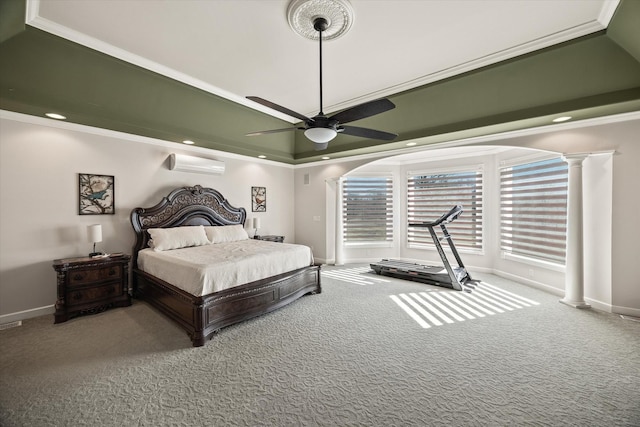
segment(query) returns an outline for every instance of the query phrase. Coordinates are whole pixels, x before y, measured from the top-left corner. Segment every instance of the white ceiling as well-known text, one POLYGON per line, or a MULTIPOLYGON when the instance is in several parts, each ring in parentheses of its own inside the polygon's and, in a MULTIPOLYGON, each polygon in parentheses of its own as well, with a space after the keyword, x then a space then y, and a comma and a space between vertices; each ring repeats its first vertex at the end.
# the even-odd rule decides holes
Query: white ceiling
MULTIPOLYGON (((289 0, 27 0, 27 23, 31 25, 232 100, 293 122, 298 121, 246 100, 247 95, 258 96, 309 116, 317 115, 319 108, 318 43, 299 36, 288 26, 286 13, 289 0)), ((328 113, 369 100, 395 93, 604 29, 608 24, 620 0, 350 0, 356 16, 351 30, 340 38, 323 43, 324 81, 324 112, 328 113)))

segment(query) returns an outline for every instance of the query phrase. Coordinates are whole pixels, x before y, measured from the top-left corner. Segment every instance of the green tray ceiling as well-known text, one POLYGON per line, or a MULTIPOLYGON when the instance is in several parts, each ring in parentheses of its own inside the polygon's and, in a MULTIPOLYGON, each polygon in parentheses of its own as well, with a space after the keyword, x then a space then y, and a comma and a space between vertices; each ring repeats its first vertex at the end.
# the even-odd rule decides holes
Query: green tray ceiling
POLYGON ((397 105, 392 111, 353 124, 400 134, 396 141, 383 143, 342 135, 331 142, 327 150, 317 152, 301 132, 282 133, 258 137, 243 136, 251 131, 289 127, 289 123, 32 27, 24 26, 24 16, 16 12, 16 5, 24 2, 0 2, 0 64, 0 109, 38 116, 53 111, 63 113, 70 122, 180 143, 184 139, 192 139, 201 147, 250 156, 266 155, 268 159, 291 164, 299 164, 317 160, 326 155, 335 158, 404 148, 409 140, 429 144, 549 124, 551 118, 561 114, 571 114, 575 120, 640 110, 640 29, 640 1, 625 0, 620 4, 608 30, 388 97, 397 105))

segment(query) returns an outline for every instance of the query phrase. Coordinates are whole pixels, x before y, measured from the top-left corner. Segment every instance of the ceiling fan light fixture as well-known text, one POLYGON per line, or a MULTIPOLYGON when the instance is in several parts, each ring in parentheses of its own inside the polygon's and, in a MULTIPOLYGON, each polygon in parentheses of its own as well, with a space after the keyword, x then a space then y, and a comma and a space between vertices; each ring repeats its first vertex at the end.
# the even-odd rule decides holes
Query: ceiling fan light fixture
POLYGON ((317 144, 325 144, 326 149, 326 144, 337 136, 336 130, 329 128, 316 127, 312 128, 306 129, 304 133, 307 138, 313 142, 317 144))

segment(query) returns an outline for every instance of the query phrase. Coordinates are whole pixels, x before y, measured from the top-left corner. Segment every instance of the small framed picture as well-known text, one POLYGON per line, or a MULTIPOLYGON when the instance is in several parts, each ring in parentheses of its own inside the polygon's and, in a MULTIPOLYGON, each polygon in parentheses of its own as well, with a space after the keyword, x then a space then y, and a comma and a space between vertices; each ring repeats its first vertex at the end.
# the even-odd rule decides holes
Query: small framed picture
POLYGON ((251 187, 252 212, 266 212, 266 187, 251 187))
POLYGON ((106 175, 101 175, 87 174, 79 173, 79 215, 90 215, 115 214, 114 176, 106 175))

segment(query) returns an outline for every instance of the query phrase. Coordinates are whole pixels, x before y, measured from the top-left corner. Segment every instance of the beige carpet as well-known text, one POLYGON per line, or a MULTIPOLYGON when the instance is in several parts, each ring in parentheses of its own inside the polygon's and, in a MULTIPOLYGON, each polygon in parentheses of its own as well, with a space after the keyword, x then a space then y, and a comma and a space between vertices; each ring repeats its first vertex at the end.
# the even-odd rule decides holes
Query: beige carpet
POLYGON ((276 312, 224 329, 203 347, 193 348, 185 333, 143 302, 53 326, 53 315, 29 320, 21 327, 0 331, 0 426, 316 426, 431 426, 451 425, 460 426, 640 426, 640 323, 593 310, 576 310, 559 303, 557 297, 489 275, 479 276, 485 282, 471 295, 411 282, 377 276, 360 264, 324 269, 322 294, 305 297, 276 312))

